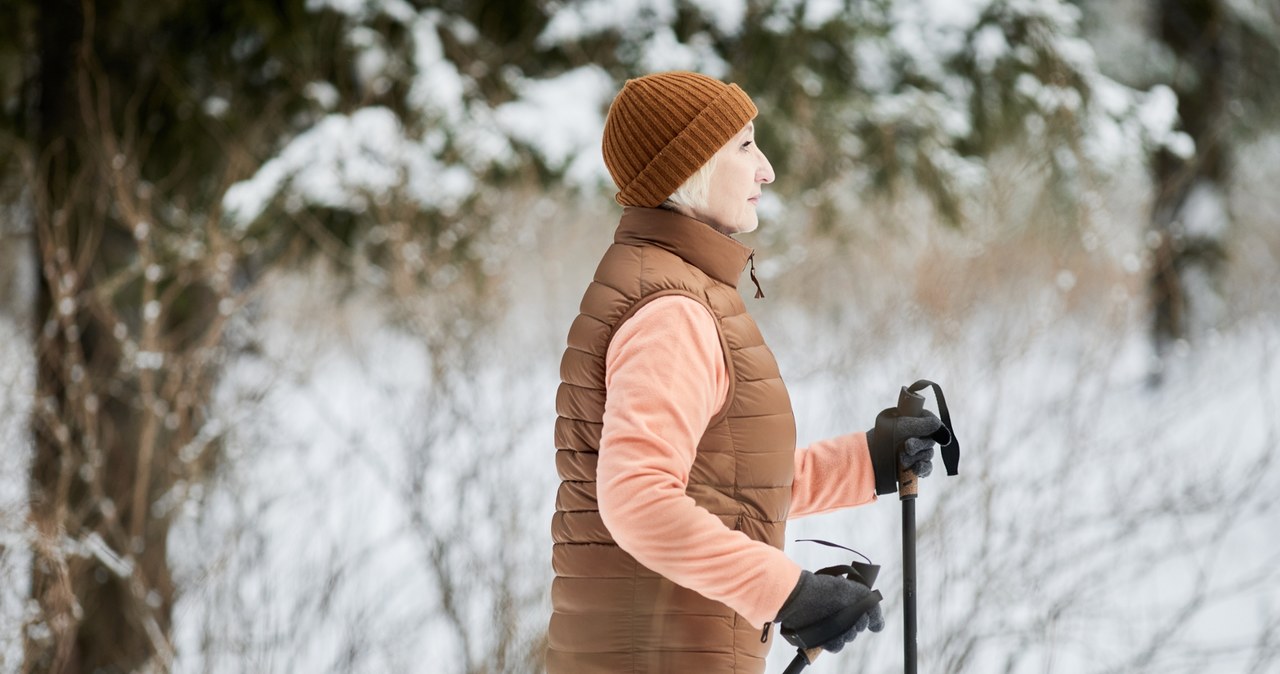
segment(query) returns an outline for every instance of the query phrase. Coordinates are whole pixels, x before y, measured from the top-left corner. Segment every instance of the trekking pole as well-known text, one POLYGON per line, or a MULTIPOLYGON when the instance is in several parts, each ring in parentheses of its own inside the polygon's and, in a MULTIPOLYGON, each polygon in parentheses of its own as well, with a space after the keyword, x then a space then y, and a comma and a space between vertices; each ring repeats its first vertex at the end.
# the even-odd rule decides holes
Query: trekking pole
MULTIPOLYGON (((915 504, 918 496, 918 478, 909 468, 905 468, 898 462, 898 488, 902 510, 904 658, 904 674, 917 674, 916 550, 915 504)), ((938 403, 942 426, 933 438, 941 448, 942 456, 948 475, 956 475, 958 471, 959 445, 953 431, 948 409, 940 387, 926 380, 920 380, 908 387, 902 387, 897 407, 897 417, 913 417, 922 416, 924 412, 924 397, 915 392, 932 385, 938 403)))
MULTIPOLYGON (((917 674, 915 502, 918 495, 918 477, 898 461, 896 475, 889 473, 883 477, 887 480, 896 480, 902 506, 904 629, 904 667, 906 674, 917 674)), ((915 392, 927 387, 933 388, 938 405, 941 427, 930 436, 939 445, 947 475, 958 474, 959 447, 942 390, 938 385, 927 380, 920 380, 908 387, 902 387, 897 406, 883 411, 876 419, 875 437, 880 441, 891 444, 896 437, 896 425, 899 418, 924 416, 924 397, 915 392)), ((866 599, 844 610, 832 619, 796 631, 784 625, 780 633, 791 644, 797 646, 797 654, 783 674, 798 674, 816 659, 822 650, 817 644, 825 643, 849 630, 861 615, 872 609, 882 598, 879 591, 873 590, 866 599)), ((855 561, 847 565, 826 568, 815 572, 846 576, 871 588, 878 573, 879 566, 855 561)), ((895 462, 902 446, 892 448, 895 462)), ((840 545, 814 540, 818 543, 851 550, 840 545)), ((877 491, 881 481, 877 473, 877 491)))
MULTIPOLYGON (((909 469, 898 463, 898 477, 902 516, 903 611, 904 631, 904 674, 917 674, 916 587, 916 543, 915 505, 918 493, 918 477, 909 469)), ((903 387, 900 393, 898 408, 899 416, 922 416, 924 397, 903 387)))

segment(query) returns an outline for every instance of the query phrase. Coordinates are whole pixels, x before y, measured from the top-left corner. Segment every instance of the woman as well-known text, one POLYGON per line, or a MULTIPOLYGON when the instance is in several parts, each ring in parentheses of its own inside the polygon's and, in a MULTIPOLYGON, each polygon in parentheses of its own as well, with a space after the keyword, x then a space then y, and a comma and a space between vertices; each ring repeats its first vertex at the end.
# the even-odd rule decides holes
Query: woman
MULTIPOLYGON (((557 399, 557 468, 562 479, 553 524, 553 613, 548 634, 547 668, 551 672, 763 672, 772 621, 799 628, 822 620, 861 599, 869 590, 843 579, 804 572, 782 552, 786 519, 869 503, 876 498, 876 475, 895 470, 892 458, 871 457, 865 433, 852 433, 796 450, 792 408, 775 361, 735 287, 753 252, 731 237, 757 228, 756 207, 764 185, 774 181, 773 169, 754 141, 755 105, 739 87, 691 72, 670 72, 629 80, 610 106, 603 138, 604 160, 619 190, 615 199, 625 207, 612 245, 605 253, 569 333, 557 399)), ((927 417, 913 428, 905 460, 921 477, 929 473, 936 417, 927 417)), ((878 606, 855 627, 823 647, 837 651, 862 629, 881 630, 883 622, 878 606)))

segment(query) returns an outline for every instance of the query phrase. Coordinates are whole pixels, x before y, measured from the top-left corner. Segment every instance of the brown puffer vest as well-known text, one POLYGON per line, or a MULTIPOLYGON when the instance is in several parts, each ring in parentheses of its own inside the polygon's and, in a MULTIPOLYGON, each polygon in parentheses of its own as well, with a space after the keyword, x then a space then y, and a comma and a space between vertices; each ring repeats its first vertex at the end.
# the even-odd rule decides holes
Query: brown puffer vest
POLYGON ((614 331, 642 305, 660 296, 686 295, 708 306, 717 320, 731 383, 726 406, 711 420, 699 443, 686 493, 728 527, 781 549, 794 471, 795 427, 790 400, 773 357, 735 287, 752 251, 699 221, 664 210, 628 208, 581 304, 581 313, 570 328, 557 397, 556 462, 561 480, 552 527, 554 579, 546 665, 551 674, 602 672, 621 673, 662 672, 762 672, 769 643, 762 643, 761 632, 727 606, 675 584, 647 568, 617 546, 601 520, 596 499, 596 469, 605 401, 605 355, 614 331))

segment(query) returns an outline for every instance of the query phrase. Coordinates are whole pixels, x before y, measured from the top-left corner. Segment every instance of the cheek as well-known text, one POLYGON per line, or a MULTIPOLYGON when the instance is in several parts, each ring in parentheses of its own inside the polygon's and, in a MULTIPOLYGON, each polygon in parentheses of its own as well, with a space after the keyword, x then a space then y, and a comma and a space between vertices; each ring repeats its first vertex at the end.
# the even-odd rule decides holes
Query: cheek
POLYGON ((746 199, 752 194, 755 187, 754 180, 754 167, 743 162, 736 166, 730 183, 731 187, 730 191, 736 196, 741 196, 746 199))

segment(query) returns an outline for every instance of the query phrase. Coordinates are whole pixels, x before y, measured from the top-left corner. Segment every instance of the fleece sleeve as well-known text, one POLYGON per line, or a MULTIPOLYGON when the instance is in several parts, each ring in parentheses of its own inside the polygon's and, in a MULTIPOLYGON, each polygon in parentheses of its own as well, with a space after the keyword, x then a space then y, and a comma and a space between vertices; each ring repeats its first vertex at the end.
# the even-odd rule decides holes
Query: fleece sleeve
POLYGON ((874 474, 865 433, 857 432, 817 442, 796 452, 791 506, 789 519, 867 504, 876 500, 874 474))
POLYGON ((687 297, 671 296, 653 300, 620 326, 609 346, 606 358, 606 400, 597 472, 597 494, 601 515, 615 541, 642 564, 676 583, 729 606, 758 628, 773 619, 798 581, 801 569, 780 550, 730 529, 685 493, 697 446, 711 418, 722 406, 728 394, 727 374, 715 319, 703 305, 687 297))

